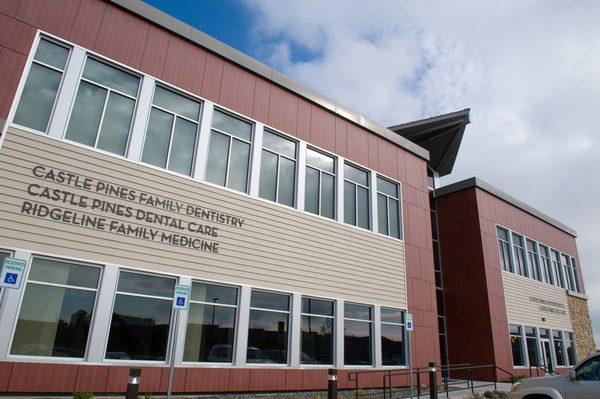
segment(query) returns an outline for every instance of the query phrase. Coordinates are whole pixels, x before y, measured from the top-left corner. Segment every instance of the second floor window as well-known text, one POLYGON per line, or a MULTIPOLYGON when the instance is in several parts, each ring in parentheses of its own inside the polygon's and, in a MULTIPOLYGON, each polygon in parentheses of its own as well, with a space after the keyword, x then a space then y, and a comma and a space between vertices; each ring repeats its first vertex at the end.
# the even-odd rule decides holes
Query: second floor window
POLYGON ((566 282, 567 284, 567 288, 572 291, 576 290, 574 281, 574 277, 572 273, 572 271, 570 257, 564 254, 561 254, 561 259, 566 282))
POLYGON ((554 275, 556 276, 556 285, 562 288, 565 288, 565 284, 562 271, 561 268, 560 258, 560 254, 556 251, 552 250, 551 252, 551 256, 554 275))
POLYGON ((537 244, 533 241, 528 239, 526 240, 528 259, 531 267, 532 277, 538 281, 542 281, 542 275, 539 262, 537 248, 537 244))
POLYGON ((370 202, 369 197, 370 193, 369 174, 368 172, 351 165, 346 164, 344 167, 344 219, 345 223, 366 229, 370 229, 370 202))
POLYGON ((508 231, 502 228, 497 227, 497 234, 500 258, 502 270, 507 271, 513 272, 512 258, 510 248, 509 235, 508 231))
POLYGON ((377 181, 377 197, 378 203, 377 207, 378 217, 378 227, 379 233, 400 239, 402 238, 400 198, 400 189, 398 184, 389 181, 378 176, 377 181))
POLYGON ((574 283, 574 287, 577 292, 581 292, 577 269, 577 264, 575 258, 571 258, 571 266, 573 275, 574 283))
POLYGON ((517 274, 523 276, 528 277, 528 273, 525 252, 524 244, 524 240, 522 236, 513 233, 512 235, 514 252, 515 258, 515 270, 517 274))
POLYGON ((305 204, 305 211, 333 219, 335 218, 335 159, 332 157, 311 149, 307 149, 306 162, 305 204))
POLYGON ((540 253, 541 267, 543 275, 543 281, 550 284, 554 284, 554 280, 552 270, 552 263, 550 257, 549 248, 543 245, 539 245, 540 253))
POLYGON ((259 197, 292 207, 295 205, 296 162, 297 156, 297 143, 272 132, 265 130, 263 136, 263 146, 261 158, 259 197))
POLYGON ((194 156, 196 147, 198 126, 201 104, 198 102, 160 86, 156 86, 141 159, 143 162, 186 175, 191 176, 194 162, 194 156))
POLYGON ((126 153, 140 81, 139 77, 94 59, 88 57, 81 78, 66 133, 65 138, 88 146, 95 147, 122 156, 126 153))

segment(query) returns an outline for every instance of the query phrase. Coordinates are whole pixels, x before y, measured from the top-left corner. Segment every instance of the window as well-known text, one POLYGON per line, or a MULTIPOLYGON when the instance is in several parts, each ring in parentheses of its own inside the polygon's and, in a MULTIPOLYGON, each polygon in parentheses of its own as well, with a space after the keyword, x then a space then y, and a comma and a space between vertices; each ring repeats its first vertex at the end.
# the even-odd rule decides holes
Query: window
POLYGON ((543 281, 550 284, 554 284, 554 280, 552 270, 552 261, 551 263, 549 248, 540 244, 539 246, 540 252, 540 258, 542 266, 541 268, 543 275, 544 280, 543 281))
POLYGON ((43 258, 34 258, 32 264, 22 302, 11 348, 11 354, 15 355, 84 358, 101 270, 97 267, 43 258))
POLYGON ((562 332, 558 331, 552 331, 552 339, 554 344, 554 348, 556 360, 556 366, 566 366, 562 337, 562 332))
POLYGON ((303 364, 314 364, 333 365, 334 331, 334 301, 328 300, 324 300, 302 297, 302 304, 301 327, 301 357, 300 362, 303 364))
POLYGON ((344 219, 345 223, 366 229, 370 229, 370 205, 369 190, 370 186, 369 181, 369 173, 363 170, 348 164, 344 164, 344 219))
POLYGON ((404 315, 402 310, 381 307, 381 338, 382 364, 385 366, 395 366, 406 365, 404 335, 404 315))
POLYGON ((398 184, 389 181, 380 177, 377 177, 377 199, 378 203, 377 207, 378 217, 378 227, 379 233, 387 235, 395 238, 402 239, 402 218, 400 204, 400 188, 398 184))
POLYGON ((160 86, 155 86, 151 110, 142 153, 141 161, 145 163, 186 175, 191 176, 196 148, 197 136, 200 114, 201 104, 198 102, 160 86))
POLYGON ((69 49, 43 38, 41 38, 34 56, 20 99, 13 121, 20 125, 43 132, 47 131, 49 120, 53 110, 58 91, 69 54, 69 49))
POLYGON ((172 306, 172 302, 175 279, 126 271, 121 271, 119 275, 117 290, 115 298, 106 354, 107 359, 164 361, 166 357, 172 306))
POLYGON ((289 206, 293 207, 295 203, 295 183, 296 169, 297 143, 265 129, 263 136, 263 146, 261 158, 261 165, 259 189, 259 197, 289 206))
POLYGON ((512 354, 513 360, 513 366, 524 366, 523 346, 521 330, 521 326, 514 325, 510 325, 509 328, 510 337, 512 354))
POLYGON ((513 272, 512 256, 511 256, 509 236, 508 230, 498 227, 497 228, 497 234, 499 250, 501 264, 502 270, 507 271, 513 272))
POLYGON ((333 219, 335 218, 335 198, 336 186, 335 181, 336 165, 335 158, 314 150, 308 148, 306 158, 305 202, 305 211, 333 219))
POLYGON ((372 310, 371 306, 346 303, 344 305, 344 353, 345 365, 372 365, 372 310))
POLYGON ((247 363, 270 363, 287 364, 288 354, 288 342, 290 295, 253 290, 251 296, 248 339, 247 350, 247 363))
POLYGON ((579 281, 577 268, 577 264, 575 258, 571 258, 571 265, 573 277, 574 285, 575 289, 577 292, 581 292, 580 282, 579 281))
POLYGON ((206 362, 233 363, 233 354, 238 294, 238 288, 198 282, 193 282, 191 294, 183 359, 187 362, 206 362))
POLYGON ((536 366, 540 365, 538 353, 538 343, 536 335, 536 329, 532 327, 525 327, 525 331, 526 343, 529 361, 529 366, 536 366))
POLYGON ((579 381, 600 381, 600 356, 596 356, 591 358, 577 368, 576 373, 576 379, 579 381))
POLYGON ((556 276, 556 285, 562 288, 565 288, 565 284, 562 272, 561 270, 560 257, 559 253, 557 251, 551 250, 551 256, 553 268, 554 275, 556 276))
POLYGON ((252 136, 252 124, 215 109, 213 114, 212 127, 209 146, 206 173, 206 180, 210 182, 242 192, 246 193, 248 188, 249 171, 252 136))
POLYGON ((139 77, 99 61, 93 58, 87 57, 65 136, 67 139, 123 156, 126 152, 140 80, 139 77))
POLYGON ((523 276, 528 277, 527 265, 526 260, 524 244, 524 240, 522 236, 518 235, 519 234, 512 233, 513 246, 515 259, 515 268, 517 274, 523 276))
POLYGON ((564 333, 566 353, 569 367, 570 366, 574 366, 577 362, 574 343, 573 333, 571 332, 566 332, 564 333))
POLYGON ((567 288, 572 291, 576 291, 574 280, 574 278, 572 274, 571 259, 570 257, 564 254, 561 254, 561 261, 563 268, 564 273, 566 282, 567 284, 567 288))
POLYGON ((538 281, 542 281, 542 274, 539 261, 537 247, 537 242, 527 239, 526 241, 528 258, 531 269, 532 277, 538 281))

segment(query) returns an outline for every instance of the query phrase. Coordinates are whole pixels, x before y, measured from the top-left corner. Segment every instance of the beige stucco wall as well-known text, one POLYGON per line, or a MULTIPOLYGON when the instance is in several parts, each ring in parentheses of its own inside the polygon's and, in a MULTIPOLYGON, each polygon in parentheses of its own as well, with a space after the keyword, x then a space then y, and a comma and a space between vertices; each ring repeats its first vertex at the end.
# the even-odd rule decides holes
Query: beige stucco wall
POLYGON ((407 304, 403 242, 203 183, 41 135, 10 128, 0 151, 0 245, 96 261, 190 276, 195 278, 229 282, 405 308, 407 304), (212 250, 195 249, 174 244, 168 240, 178 233, 180 241, 188 239, 204 240, 212 250), (187 209, 211 210, 223 215, 223 220, 211 221, 185 213, 187 209), (150 212, 169 217, 172 225, 136 219, 136 214, 150 212), (63 217, 67 210, 78 214, 60 222, 37 212, 39 205, 56 210, 53 215, 63 217), (49 171, 73 173, 72 181, 55 182, 45 176, 49 171), (61 190, 58 200, 39 197, 44 188, 61 190), (80 225, 83 215, 91 216, 97 224, 80 225), (218 236, 205 235, 197 231, 199 225, 218 236), (119 192, 107 193, 103 190, 112 183, 119 192), (157 200, 171 205, 166 210, 157 200), (98 224, 98 218, 105 218, 104 224, 98 224), (106 207, 119 208, 110 212, 106 207), (150 198, 156 203, 147 204, 150 198))
POLYGON ((596 349, 588 306, 587 299, 574 295, 568 295, 568 303, 572 319, 575 345, 578 358, 581 359, 595 352, 596 349))

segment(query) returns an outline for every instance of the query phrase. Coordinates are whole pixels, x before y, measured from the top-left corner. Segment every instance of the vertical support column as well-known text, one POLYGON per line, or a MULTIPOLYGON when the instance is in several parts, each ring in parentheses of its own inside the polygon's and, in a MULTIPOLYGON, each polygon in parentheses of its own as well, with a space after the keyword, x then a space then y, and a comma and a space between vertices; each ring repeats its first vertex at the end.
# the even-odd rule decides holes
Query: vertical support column
POLYGON ((369 174, 370 192, 370 203, 371 230, 375 232, 379 232, 378 225, 378 221, 377 198, 377 173, 371 169, 369 174))
POLYGON ((202 107, 202 112, 200 124, 198 143, 195 156, 195 166, 193 176, 196 180, 205 180, 207 158, 210 136, 212 117, 214 110, 214 103, 208 101, 204 101, 202 107))
POLYGON ((296 205, 298 210, 304 211, 305 207, 305 188, 306 166, 306 159, 307 147, 306 142, 300 140, 299 144, 298 165, 297 171, 298 169, 297 186, 296 205))
POLYGON ((151 109, 154 88, 156 81, 152 77, 144 76, 142 80, 134 118, 134 122, 129 145, 128 158, 134 161, 139 162, 141 159, 146 128, 151 109))
POLYGON ((522 348, 522 352, 524 355, 524 364, 527 366, 531 365, 530 364, 529 354, 528 354, 526 338, 525 330, 525 326, 521 325, 521 336, 522 348))
POLYGON ((338 156, 336 160, 336 206, 336 221, 343 223, 344 221, 344 157, 338 156))
POLYGON ((335 368, 339 369, 344 367, 344 300, 337 300, 335 303, 335 311, 334 313, 335 317, 334 326, 335 338, 334 343, 335 347, 334 354, 335 358, 334 363, 335 368))
MULTIPOLYGON (((177 321, 177 326, 176 333, 177 331, 176 344, 174 350, 175 362, 175 366, 181 365, 183 361, 184 350, 185 344, 185 338, 186 334, 189 311, 189 305, 187 310, 181 309, 178 310, 179 314, 177 321)), ((179 284, 191 287, 192 283, 192 278, 187 276, 181 276, 179 279, 179 284)))
POLYGON ((379 305, 375 305, 373 309, 373 327, 374 363, 375 368, 382 368, 382 358, 381 335, 381 308, 379 305))
POLYGON ((292 296, 291 319, 290 327, 291 335, 291 346, 289 351, 291 354, 289 361, 291 367, 299 367, 300 363, 301 343, 301 318, 302 296, 298 293, 294 293, 292 296))
POLYGON ((26 261, 28 266, 27 271, 23 277, 19 289, 2 288, 2 301, 0 309, 0 358, 5 358, 9 355, 10 349, 9 345, 10 343, 14 325, 17 320, 20 300, 24 292, 29 272, 31 266, 32 252, 17 250, 12 257, 26 261))
POLYGON ((241 287, 239 308, 238 311, 238 322, 236 334, 236 349, 234 361, 235 366, 246 366, 246 361, 248 334, 250 305, 251 295, 251 287, 245 285, 241 287))
POLYGON ((251 166, 250 177, 250 187, 249 194, 254 197, 258 197, 259 193, 260 171, 264 126, 262 123, 257 122, 254 127, 254 138, 252 148, 251 166))
POLYGON ((108 264, 103 267, 102 280, 97 295, 94 317, 90 332, 87 357, 87 361, 95 363, 99 363, 103 361, 111 323, 113 302, 118 281, 119 267, 115 265, 108 264))
POLYGON ((80 76, 84 66, 86 51, 80 47, 76 46, 72 49, 68 63, 65 70, 62 83, 48 131, 49 136, 57 138, 62 138, 66 130, 69 113, 71 105, 75 98, 80 76))

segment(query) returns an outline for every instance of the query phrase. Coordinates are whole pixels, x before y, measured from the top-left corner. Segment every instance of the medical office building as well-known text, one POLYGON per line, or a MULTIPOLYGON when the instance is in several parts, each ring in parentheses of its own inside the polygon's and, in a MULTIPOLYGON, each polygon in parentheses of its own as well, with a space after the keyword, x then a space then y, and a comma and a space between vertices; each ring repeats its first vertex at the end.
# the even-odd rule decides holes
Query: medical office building
MULTIPOLYGON (((0 306, 0 392, 16 393, 92 391, 98 394, 124 392, 130 367, 142 367, 141 392, 166 392, 169 361, 176 363, 174 391, 181 393, 307 390, 327 388, 327 367, 340 369, 340 387, 348 386, 347 371, 407 367, 406 311, 414 316, 411 350, 413 365, 454 361, 452 297, 443 295, 451 284, 445 272, 442 217, 438 235, 436 207, 438 178, 451 172, 468 119, 468 110, 386 129, 285 76, 141 2, 118 0, 10 0, 0 3, 0 71, 4 81, 0 94, 0 118, 5 119, 0 145, 0 253, 27 261, 27 272, 19 289, 3 289, 0 306), (175 283, 191 287, 190 305, 175 318, 172 300, 175 283)), ((587 309, 574 240, 567 249, 551 242, 545 243, 568 256, 577 278, 578 295, 587 309)), ((565 322, 560 329, 563 338, 578 331, 565 322)), ((380 383, 374 373, 360 382, 366 387, 380 383)), ((510 349, 507 323, 504 346, 493 351, 510 349)), ((545 327, 515 319, 523 327, 545 327)))

